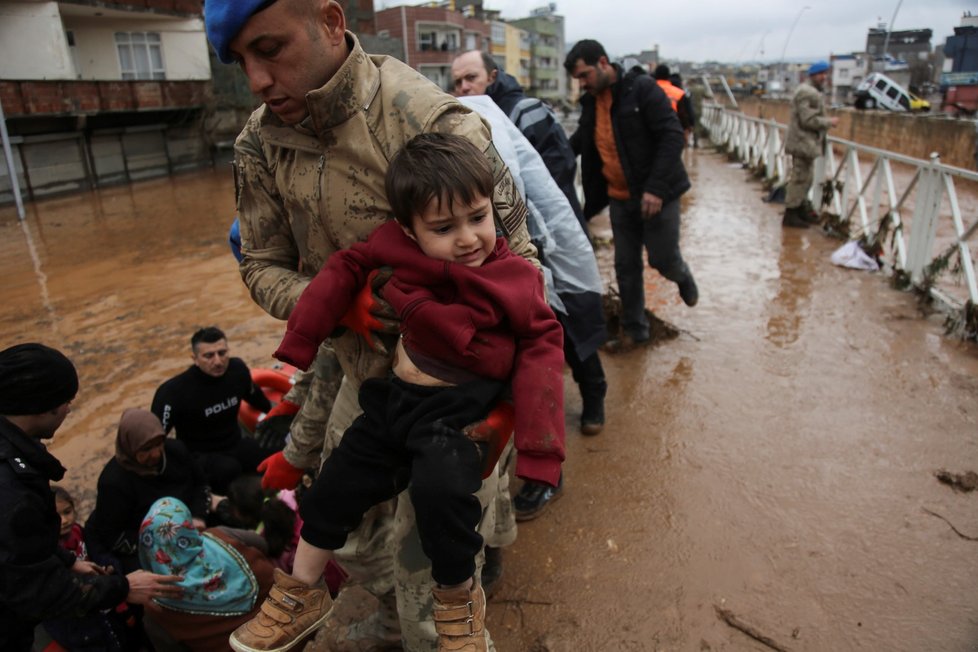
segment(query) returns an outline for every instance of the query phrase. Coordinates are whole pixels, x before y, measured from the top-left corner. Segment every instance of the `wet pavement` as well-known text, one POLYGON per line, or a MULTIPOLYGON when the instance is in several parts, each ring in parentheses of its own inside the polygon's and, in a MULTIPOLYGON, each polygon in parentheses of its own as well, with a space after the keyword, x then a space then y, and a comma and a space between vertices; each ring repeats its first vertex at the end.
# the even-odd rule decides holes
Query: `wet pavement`
MULTIPOLYGON (((568 452, 564 494, 539 519, 520 526, 519 540, 505 552, 505 575, 489 606, 489 626, 500 651, 680 650, 971 651, 978 649, 978 540, 978 507, 978 494, 957 492, 936 480, 934 472, 978 470, 978 348, 943 335, 940 318, 921 314, 913 295, 892 290, 883 276, 833 267, 827 259, 838 243, 814 231, 782 231, 779 206, 763 204, 761 187, 721 156, 700 150, 687 153, 695 187, 685 201, 683 248, 700 286, 700 304, 691 310, 681 303, 673 285, 649 273, 649 300, 657 315, 679 327, 681 336, 650 348, 603 356, 610 383, 606 431, 589 439, 576 433, 581 400, 567 374, 568 452)), ((70 468, 64 483, 90 501, 98 472, 111 453, 117 417, 126 406, 148 406, 157 384, 189 363, 189 336, 196 327, 215 323, 227 331, 233 352, 253 366, 268 366, 283 328, 251 303, 224 239, 233 211, 230 171, 224 168, 33 204, 26 224, 18 224, 13 207, 0 208, 0 267, 4 284, 0 344, 37 339, 64 349, 79 366, 82 389, 51 450, 70 468)), ((601 249, 598 256, 610 279, 610 249, 601 249)), ((606 216, 593 223, 597 235, 609 235, 606 216)))

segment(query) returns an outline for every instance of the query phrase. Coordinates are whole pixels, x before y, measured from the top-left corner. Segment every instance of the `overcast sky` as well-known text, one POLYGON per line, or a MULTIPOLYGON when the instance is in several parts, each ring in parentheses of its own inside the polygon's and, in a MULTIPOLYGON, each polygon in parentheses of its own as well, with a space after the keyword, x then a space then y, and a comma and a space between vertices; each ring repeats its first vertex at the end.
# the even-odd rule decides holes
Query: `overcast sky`
MULTIPOLYGON (((659 46, 662 58, 695 61, 716 60, 730 62, 753 60, 779 61, 783 53, 787 60, 828 58, 829 54, 842 54, 864 50, 867 30, 880 22, 889 23, 899 6, 893 26, 895 30, 929 28, 933 30, 932 43, 935 47, 952 34, 966 9, 978 14, 978 3, 973 0, 576 0, 555 0, 557 13, 565 17, 565 35, 569 45, 584 37, 598 39, 613 57, 659 46)), ((485 8, 501 10, 503 18, 525 17, 531 8, 548 4, 538 0, 483 0, 485 8)), ((376 9, 403 4, 421 4, 413 1, 376 0, 376 9)))

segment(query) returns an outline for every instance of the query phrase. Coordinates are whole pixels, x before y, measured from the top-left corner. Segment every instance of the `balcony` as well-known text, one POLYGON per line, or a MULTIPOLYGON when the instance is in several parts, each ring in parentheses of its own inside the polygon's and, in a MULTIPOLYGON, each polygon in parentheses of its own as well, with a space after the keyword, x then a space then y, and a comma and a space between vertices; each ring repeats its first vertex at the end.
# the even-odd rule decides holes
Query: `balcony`
POLYGON ((147 9, 154 11, 170 12, 174 13, 196 15, 200 15, 202 10, 202 4, 200 0, 109 0, 100 4, 110 8, 121 6, 140 10, 147 9))
POLYGON ((0 101, 8 118, 23 117, 85 115, 114 112, 181 109, 201 107, 211 98, 210 81, 89 81, 60 80, 54 81, 28 81, 2 80, 0 84, 0 101))

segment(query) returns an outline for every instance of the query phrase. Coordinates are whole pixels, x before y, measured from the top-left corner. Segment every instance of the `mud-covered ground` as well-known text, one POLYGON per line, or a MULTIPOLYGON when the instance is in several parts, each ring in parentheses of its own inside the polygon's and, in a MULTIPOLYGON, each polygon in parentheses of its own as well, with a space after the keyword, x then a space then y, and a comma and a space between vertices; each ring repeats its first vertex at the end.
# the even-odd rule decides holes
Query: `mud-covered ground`
MULTIPOLYGON (((610 385, 606 431, 593 439, 576 434, 580 400, 567 374, 568 452, 564 495, 538 520, 521 525, 518 542, 505 552, 505 575, 489 607, 489 625, 500 651, 661 650, 973 651, 978 648, 978 493, 959 492, 937 480, 934 472, 978 470, 978 348, 943 335, 939 318, 922 315, 913 296, 892 290, 883 276, 833 267, 827 257, 839 243, 813 231, 782 231, 779 207, 762 203, 763 189, 720 156, 700 150, 687 153, 695 187, 685 202, 683 247, 700 285, 700 304, 692 310, 682 305, 672 285, 649 273, 649 301, 656 314, 680 328, 680 336, 651 348, 603 356, 610 385)), ((189 364, 189 335, 199 325, 217 324, 228 333, 233 352, 255 367, 268 366, 282 327, 251 303, 224 239, 233 211, 230 171, 224 168, 31 204, 27 223, 18 224, 13 207, 0 208, 0 272, 3 282, 0 344, 37 339, 64 349, 78 364, 82 387, 73 411, 50 447, 70 470, 64 483, 83 497, 82 513, 89 509, 97 474, 111 454, 117 418, 126 406, 148 406, 157 384, 189 364)), ((594 222, 596 236, 610 236, 605 216, 594 222)), ((609 278, 611 249, 601 248, 598 255, 609 278)))

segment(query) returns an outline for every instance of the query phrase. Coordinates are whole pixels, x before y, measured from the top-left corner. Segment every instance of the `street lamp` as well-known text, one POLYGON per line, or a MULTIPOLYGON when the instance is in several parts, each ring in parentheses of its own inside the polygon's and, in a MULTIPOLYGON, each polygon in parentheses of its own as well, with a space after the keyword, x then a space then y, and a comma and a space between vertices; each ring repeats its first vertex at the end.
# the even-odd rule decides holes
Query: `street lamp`
POLYGON ((800 19, 803 12, 811 8, 810 6, 806 5, 799 10, 788 32, 781 55, 779 67, 779 81, 784 83, 784 77, 783 70, 786 51, 791 37, 796 26, 800 19))
POLYGON ((887 53, 890 36, 892 32, 896 17, 903 0, 899 0, 897 4, 890 22, 887 29, 884 39, 882 58, 883 58, 883 70, 885 71, 887 53))

